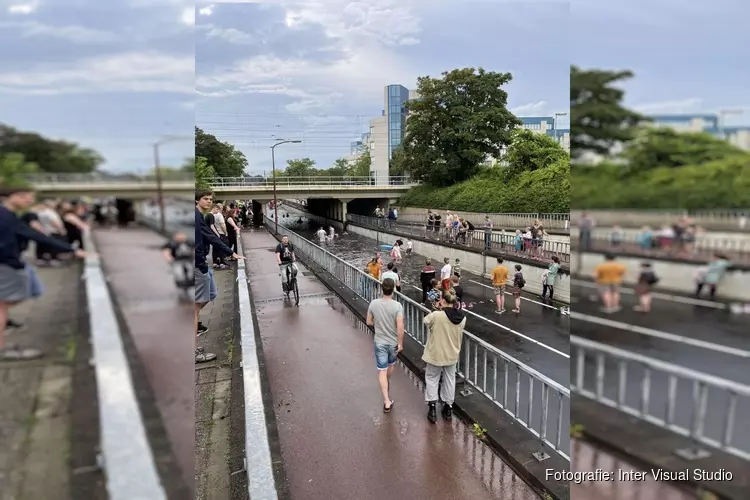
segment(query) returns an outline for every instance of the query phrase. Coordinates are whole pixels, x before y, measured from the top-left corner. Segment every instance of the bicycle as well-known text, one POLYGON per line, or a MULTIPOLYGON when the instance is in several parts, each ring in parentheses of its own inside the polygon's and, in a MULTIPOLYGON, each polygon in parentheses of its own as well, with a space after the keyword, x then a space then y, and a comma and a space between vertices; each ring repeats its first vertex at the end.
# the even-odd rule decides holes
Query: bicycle
MULTIPOLYGON (((286 275, 286 283, 282 282, 286 286, 284 291, 288 300, 290 297, 290 293, 294 293, 295 306, 299 306, 299 291, 297 279, 298 270, 296 265, 293 263, 282 263, 279 267, 285 267, 286 275)), ((282 277, 283 280, 283 274, 282 277)))

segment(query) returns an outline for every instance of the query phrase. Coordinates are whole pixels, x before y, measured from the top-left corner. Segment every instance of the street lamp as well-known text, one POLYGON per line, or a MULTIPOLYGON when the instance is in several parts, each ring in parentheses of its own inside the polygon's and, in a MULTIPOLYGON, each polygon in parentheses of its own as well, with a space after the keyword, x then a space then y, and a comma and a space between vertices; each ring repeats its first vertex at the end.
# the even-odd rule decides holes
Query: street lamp
POLYGON ((278 214, 277 205, 278 207, 277 198, 276 182, 275 167, 275 147, 287 143, 301 143, 301 140, 283 140, 271 146, 272 156, 272 174, 273 190, 274 212, 275 229, 275 233, 278 234, 278 214))
POLYGON ((558 116, 565 116, 569 113, 565 112, 556 112, 555 114, 554 112, 553 125, 553 129, 555 132, 555 139, 559 144, 559 140, 557 130, 557 126, 558 116))
POLYGON ((719 111, 719 116, 718 131, 720 136, 725 139, 724 130, 724 116, 729 115, 736 115, 743 114, 743 109, 723 109, 719 111))
POLYGON ((163 184, 160 166, 159 149, 160 146, 167 143, 183 140, 194 140, 194 136, 166 136, 153 144, 154 166, 156 179, 157 197, 160 213, 160 229, 162 233, 165 231, 166 227, 163 191, 163 184))

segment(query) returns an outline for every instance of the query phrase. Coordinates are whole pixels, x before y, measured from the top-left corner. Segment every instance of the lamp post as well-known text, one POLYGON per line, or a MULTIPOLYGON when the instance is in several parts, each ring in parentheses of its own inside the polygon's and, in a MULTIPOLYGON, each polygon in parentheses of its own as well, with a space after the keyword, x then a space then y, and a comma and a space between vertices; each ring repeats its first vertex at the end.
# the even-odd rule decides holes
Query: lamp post
POLYGON ((724 117, 727 115, 738 115, 743 113, 743 109, 723 109, 719 111, 718 132, 722 139, 726 139, 724 132, 724 121, 725 123, 724 117))
POLYGON ((553 129, 555 132, 555 139, 559 144, 559 140, 557 130, 557 126, 558 116, 565 116, 569 113, 565 112, 556 112, 555 114, 554 112, 553 125, 553 129))
POLYGON ((159 147, 164 144, 181 140, 193 140, 193 136, 166 136, 154 143, 153 146, 154 166, 156 181, 157 197, 160 213, 160 230, 163 234, 166 228, 165 211, 163 192, 163 181, 160 166, 159 147))
POLYGON ((283 140, 271 146, 272 156, 272 175, 273 191, 274 211, 275 233, 278 234, 278 210, 276 182, 275 165, 275 147, 287 143, 301 143, 301 140, 283 140))

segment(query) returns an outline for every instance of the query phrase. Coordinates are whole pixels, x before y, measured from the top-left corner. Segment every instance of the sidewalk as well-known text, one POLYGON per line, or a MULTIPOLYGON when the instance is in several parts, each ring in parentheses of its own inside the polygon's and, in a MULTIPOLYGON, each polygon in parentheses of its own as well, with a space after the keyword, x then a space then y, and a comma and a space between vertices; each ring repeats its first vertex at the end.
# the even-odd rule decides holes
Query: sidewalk
POLYGON ((242 411, 241 372, 233 379, 233 370, 238 371, 240 357, 235 334, 239 326, 236 302, 236 267, 226 270, 214 271, 218 293, 217 299, 202 310, 200 319, 210 330, 198 338, 198 345, 217 355, 217 359, 211 363, 195 364, 195 439, 194 443, 195 469, 195 500, 247 500, 247 489, 244 485, 245 474, 231 474, 241 469, 244 455, 244 440, 241 436, 235 437, 237 427, 242 428, 242 411), (237 398, 232 397, 237 393, 238 383, 240 391, 237 398), (236 414, 233 406, 240 410, 236 414))
POLYGON ((11 318, 26 325, 25 330, 9 330, 6 342, 41 349, 46 356, 38 361, 0 363, 0 493, 0 500, 51 499, 60 500, 88 499, 102 500, 107 498, 101 474, 95 468, 99 432, 96 385, 93 371, 88 366, 90 351, 85 289, 81 284, 81 264, 77 262, 65 267, 38 271, 46 289, 45 294, 35 302, 27 302, 11 309, 11 318))
POLYGON ((251 289, 264 348, 265 364, 274 405, 284 466, 291 497, 308 500, 348 498, 360 500, 374 500, 386 496, 416 500, 452 498, 532 500, 540 497, 456 417, 450 424, 440 420, 436 426, 427 422, 422 383, 400 362, 392 377, 392 394, 395 404, 390 414, 383 413, 374 364, 372 338, 348 309, 300 264, 299 286, 301 297, 299 308, 292 307, 283 300, 277 266, 272 253, 277 241, 263 229, 242 235, 251 289))

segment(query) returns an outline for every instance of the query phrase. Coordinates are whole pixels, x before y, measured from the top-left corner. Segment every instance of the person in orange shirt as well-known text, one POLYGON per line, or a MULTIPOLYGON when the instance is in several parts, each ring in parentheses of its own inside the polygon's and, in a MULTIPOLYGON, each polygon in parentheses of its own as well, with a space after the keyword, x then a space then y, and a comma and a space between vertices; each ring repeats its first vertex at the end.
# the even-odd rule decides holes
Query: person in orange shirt
POLYGON ((493 269, 491 274, 492 282, 497 308, 496 313, 501 314, 506 311, 504 307, 505 297, 505 291, 509 273, 508 269, 503 264, 503 259, 498 256, 497 261, 498 265, 493 269))
POLYGON ((601 296, 604 305, 603 312, 610 314, 620 310, 620 287, 627 269, 623 264, 615 261, 615 256, 610 254, 605 254, 605 261, 597 266, 594 271, 595 277, 601 296))
POLYGON ((381 269, 381 264, 380 257, 376 256, 368 263, 367 267, 370 273, 376 280, 380 281, 381 269))

